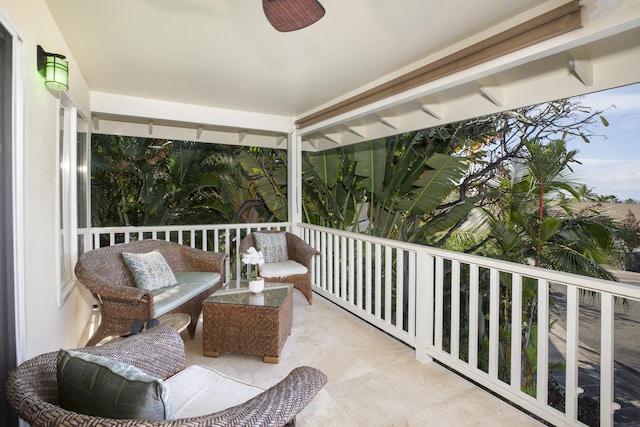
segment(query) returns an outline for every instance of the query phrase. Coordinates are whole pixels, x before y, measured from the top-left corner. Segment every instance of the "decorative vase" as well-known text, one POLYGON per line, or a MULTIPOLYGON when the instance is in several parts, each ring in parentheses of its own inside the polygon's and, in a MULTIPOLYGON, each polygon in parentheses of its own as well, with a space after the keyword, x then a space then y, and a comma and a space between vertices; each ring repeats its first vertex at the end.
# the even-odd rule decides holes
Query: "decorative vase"
POLYGON ((258 277, 249 281, 249 288, 252 293, 257 294, 262 292, 264 288, 264 278, 258 277))
POLYGON ((262 293, 257 293, 249 296, 249 300, 250 304, 255 305, 264 305, 264 301, 265 295, 262 293))

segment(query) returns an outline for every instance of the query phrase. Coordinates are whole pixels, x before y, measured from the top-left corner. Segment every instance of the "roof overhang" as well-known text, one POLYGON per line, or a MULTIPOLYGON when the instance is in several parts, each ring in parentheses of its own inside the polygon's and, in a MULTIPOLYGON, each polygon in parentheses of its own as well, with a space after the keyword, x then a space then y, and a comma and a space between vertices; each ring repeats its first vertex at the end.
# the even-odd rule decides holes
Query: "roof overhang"
POLYGON ((582 27, 439 77, 425 83, 308 124, 304 119, 398 78, 528 21, 534 17, 568 3, 564 1, 551 1, 438 52, 308 112, 293 117, 281 116, 93 92, 91 98, 93 132, 280 148, 287 148, 286 136, 295 131, 301 137, 303 150, 319 151, 372 139, 453 122, 551 100, 570 97, 640 82, 640 16, 640 3, 631 1, 605 12, 596 10, 596 1, 584 1, 580 11, 582 27), (303 125, 296 129, 297 120, 303 125))

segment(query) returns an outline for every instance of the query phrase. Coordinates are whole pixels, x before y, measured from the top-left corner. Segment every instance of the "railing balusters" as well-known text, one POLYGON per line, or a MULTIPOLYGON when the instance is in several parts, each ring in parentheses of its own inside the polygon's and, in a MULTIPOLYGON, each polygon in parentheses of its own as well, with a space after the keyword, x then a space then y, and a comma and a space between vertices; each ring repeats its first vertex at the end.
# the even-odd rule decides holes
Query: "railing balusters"
POLYGON ((393 280, 392 267, 393 269, 392 256, 393 254, 391 248, 384 248, 380 249, 384 252, 384 272, 385 270, 383 286, 384 306, 384 319, 387 324, 392 324, 392 292, 393 280))
MULTIPOLYGON (((546 407, 548 403, 548 385, 549 347, 549 335, 547 327, 539 327, 537 333, 537 377, 536 392, 537 402, 540 407, 546 407)), ((538 279, 537 298, 537 306, 538 312, 537 325, 549 325, 549 282, 543 279, 538 279)))
POLYGON ((580 393, 578 385, 578 362, 579 306, 579 289, 575 286, 567 285, 567 293, 566 346, 566 381, 565 388, 566 392, 565 401, 565 414, 569 422, 573 422, 577 421, 578 404, 578 397, 580 393))
POLYGON ((408 334, 412 337, 416 336, 416 320, 417 312, 416 314, 417 271, 417 267, 416 263, 417 253, 413 251, 408 251, 408 281, 407 285, 408 293, 408 311, 407 322, 408 334))
POLYGON ((357 293, 356 306, 361 309, 363 309, 363 291, 363 244, 362 240, 357 239, 356 241, 356 285, 357 293))
POLYGON ((440 257, 435 257, 435 298, 434 302, 435 306, 435 317, 434 328, 435 326, 434 335, 434 344, 437 351, 443 351, 443 347, 444 327, 443 323, 444 311, 444 260, 440 257))
POLYGON ((372 242, 367 241, 365 245, 366 253, 365 267, 366 277, 366 287, 365 291, 366 300, 365 313, 371 313, 373 308, 372 288, 373 284, 373 275, 372 258, 373 260, 372 251, 372 242))
POLYGON ((510 363, 511 387, 513 393, 520 393, 522 385, 522 333, 522 312, 523 297, 522 290, 522 276, 518 274, 512 274, 512 287, 511 291, 512 297, 511 324, 510 363))
POLYGON ((496 268, 491 268, 490 273, 490 278, 489 329, 489 376, 494 381, 498 381, 499 353, 499 326, 500 304, 499 272, 496 268))
MULTIPOLYGON (((404 268, 399 267, 404 265, 404 251, 399 248, 395 248, 396 260, 396 273, 395 284, 396 293, 395 316, 395 326, 401 332, 404 328, 404 268)), ((393 285, 390 283, 389 292, 391 294, 393 290, 393 285)))
POLYGON ((347 268, 347 258, 348 254, 347 245, 347 240, 346 236, 340 236, 339 238, 340 256, 341 260, 339 281, 340 285, 340 296, 344 301, 348 301, 348 294, 347 289, 348 285, 347 268))
POLYGON ((450 332, 451 340, 451 345, 450 352, 451 356, 457 359, 459 358, 460 330, 460 262, 454 260, 451 264, 451 334, 450 332))
POLYGON ((378 243, 374 244, 375 262, 374 267, 375 271, 374 304, 375 316, 378 320, 382 319, 382 253, 382 246, 378 243))
POLYGON ((355 288, 355 280, 354 261, 355 257, 354 238, 348 238, 348 259, 349 261, 348 266, 344 267, 348 269, 348 279, 347 281, 348 287, 347 291, 348 295, 348 300, 350 304, 355 304, 355 294, 354 296, 355 288))
POLYGON ((601 344, 600 373, 600 427, 608 427, 613 425, 614 405, 614 305, 614 299, 612 295, 608 293, 602 293, 600 297, 601 309, 601 344))
POLYGON ((478 365, 478 337, 479 307, 479 266, 475 264, 470 264, 469 279, 469 348, 468 361, 469 367, 474 371, 478 365))

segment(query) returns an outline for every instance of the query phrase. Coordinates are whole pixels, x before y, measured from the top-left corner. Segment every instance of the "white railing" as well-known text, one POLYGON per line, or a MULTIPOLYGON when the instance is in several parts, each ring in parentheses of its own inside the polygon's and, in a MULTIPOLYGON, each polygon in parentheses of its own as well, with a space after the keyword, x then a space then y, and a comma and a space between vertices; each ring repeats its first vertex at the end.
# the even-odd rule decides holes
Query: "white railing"
POLYGON ((622 298, 640 300, 640 288, 633 286, 417 245, 393 241, 301 223, 303 238, 322 253, 315 260, 313 271, 314 290, 349 311, 416 349, 416 359, 426 362, 433 358, 532 413, 556 425, 578 425, 578 397, 582 390, 578 383, 579 365, 579 325, 581 295, 587 294, 600 303, 600 426, 612 426, 614 413, 618 406, 614 401, 614 302, 622 298), (564 401, 551 405, 548 390, 550 380, 550 347, 558 343, 550 342, 549 321, 556 316, 550 308, 566 297, 566 340, 560 344, 564 367, 559 376, 564 393, 564 401), (535 349, 535 354, 523 355, 527 335, 510 331, 531 331, 529 349, 535 349), (534 324, 542 326, 536 330, 530 327, 534 324), (522 389, 528 387, 529 394, 522 389))
MULTIPOLYGON (((614 401, 614 304, 619 298, 640 300, 640 288, 632 286, 491 259, 299 223, 300 236, 322 253, 315 257, 312 272, 314 291, 415 349, 417 359, 425 363, 434 359, 537 416, 557 425, 578 425, 579 367, 579 324, 581 295, 588 291, 600 304, 600 426, 611 426, 616 405, 614 401), (550 308, 559 295, 566 298, 566 339, 561 344, 563 402, 551 405, 548 389, 551 378, 549 367, 552 342, 548 327, 530 328, 532 324, 548 326, 555 315, 550 308), (531 347, 536 354, 523 357, 526 335, 509 331, 531 330, 531 347), (533 360, 534 366, 523 364, 524 359, 533 360), (534 314, 535 322, 526 321, 534 314), (528 384, 528 393, 522 389, 528 384)), ((229 254, 225 280, 237 277, 241 267, 238 255, 240 241, 246 234, 259 229, 292 230, 290 223, 98 228, 80 230, 85 249, 148 238, 170 240, 194 247, 229 254)))
POLYGON ((108 227, 80 229, 79 234, 82 244, 83 251, 116 244, 145 239, 155 239, 171 241, 207 251, 222 252, 228 255, 225 268, 225 283, 230 280, 239 278, 242 267, 240 257, 235 255, 239 253, 240 242, 243 237, 252 232, 260 229, 289 230, 290 223, 265 223, 261 224, 237 224, 215 225, 169 226, 142 226, 120 227, 108 227))

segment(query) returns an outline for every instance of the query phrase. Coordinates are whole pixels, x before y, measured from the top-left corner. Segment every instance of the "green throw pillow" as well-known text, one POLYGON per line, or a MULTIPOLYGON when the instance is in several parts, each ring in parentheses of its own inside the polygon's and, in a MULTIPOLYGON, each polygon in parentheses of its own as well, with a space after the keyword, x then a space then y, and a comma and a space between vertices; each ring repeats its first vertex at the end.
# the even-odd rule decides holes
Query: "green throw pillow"
POLYGON ((262 252, 265 263, 275 263, 288 261, 288 255, 286 237, 285 232, 266 233, 262 232, 253 232, 256 245, 256 249, 262 252))
POLYGON ((156 420, 173 419, 173 407, 168 388, 161 379, 146 374, 134 366, 103 357, 70 350, 59 350, 57 360, 57 381, 60 406, 67 410, 92 416, 121 419, 149 419, 156 420))
POLYGON ((165 259, 158 250, 146 253, 133 253, 123 252, 122 255, 126 264, 133 275, 137 287, 143 289, 152 291, 169 286, 175 285, 177 281, 175 276, 165 259))

